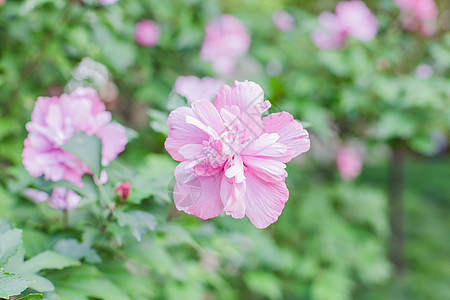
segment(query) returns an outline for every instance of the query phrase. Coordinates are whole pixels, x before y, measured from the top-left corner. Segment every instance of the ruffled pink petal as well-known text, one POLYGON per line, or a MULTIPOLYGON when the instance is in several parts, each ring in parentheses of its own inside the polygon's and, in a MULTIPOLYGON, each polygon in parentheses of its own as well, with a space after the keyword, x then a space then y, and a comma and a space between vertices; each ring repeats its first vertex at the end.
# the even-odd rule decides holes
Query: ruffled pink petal
POLYGON ((191 104, 194 114, 199 121, 215 130, 215 132, 219 134, 223 132, 226 128, 216 107, 210 102, 206 100, 197 100, 191 104))
POLYGON ((175 174, 176 182, 173 195, 177 209, 204 219, 212 218, 217 216, 222 212, 224 207, 220 198, 220 183, 222 175, 221 172, 211 176, 198 176, 188 167, 191 162, 187 161, 179 164, 175 170, 175 174))
POLYGON ((126 135, 125 128, 121 125, 117 123, 110 123, 104 127, 96 134, 101 139, 102 143, 102 163, 105 167, 110 162, 116 158, 118 154, 125 150, 125 146, 128 142, 128 139, 126 135))
POLYGON ((238 106, 242 113, 246 112, 249 114, 255 114, 255 117, 257 117, 256 112, 261 113, 256 110, 255 106, 260 103, 264 103, 264 93, 262 89, 259 85, 255 83, 250 81, 246 81, 242 82, 235 81, 233 87, 225 85, 217 92, 216 99, 213 105, 219 110, 224 107, 233 105, 238 106))
POLYGON ((178 151, 184 158, 186 160, 194 160, 202 158, 204 155, 203 153, 204 149, 204 145, 198 144, 186 144, 181 147, 178 151))
POLYGON ((198 144, 203 145, 203 141, 209 141, 209 135, 197 127, 190 124, 186 123, 186 116, 194 117, 194 114, 191 108, 185 107, 180 107, 170 113, 167 123, 171 128, 169 132, 168 137, 165 142, 165 148, 174 160, 181 161, 185 160, 184 156, 179 153, 179 149, 183 146, 187 144, 198 144))
POLYGON ((265 228, 277 220, 281 213, 289 196, 289 192, 284 181, 274 182, 268 182, 263 180, 248 168, 246 173, 247 181, 246 180, 247 188, 245 196, 246 214, 252 223, 258 228, 265 228))
POLYGON ((38 123, 39 124, 44 125, 45 123, 46 116, 50 105, 53 104, 59 104, 59 101, 58 97, 38 97, 37 102, 36 100, 35 104, 31 117, 32 122, 38 123))
POLYGON ((213 100, 217 92, 225 83, 223 80, 214 78, 208 77, 199 78, 195 76, 179 76, 176 80, 174 87, 175 92, 183 96, 187 99, 189 103, 202 99, 213 100))
POLYGON ((88 87, 80 87, 75 90, 69 95, 64 94, 60 96, 61 100, 65 99, 66 97, 74 99, 87 99, 92 104, 91 107, 91 113, 95 115, 106 110, 105 105, 100 99, 95 89, 88 87))
POLYGON ((286 112, 272 113, 263 118, 264 126, 264 132, 269 133, 276 133, 280 136, 277 142, 287 146, 289 154, 280 156, 278 159, 285 163, 289 161, 293 158, 309 150, 310 148, 310 141, 308 132, 302 127, 301 123, 295 120, 292 115, 286 112))
POLYGON ((260 136, 254 141, 248 144, 246 148, 242 151, 241 155, 246 156, 265 156, 274 157, 283 156, 287 154, 288 147, 285 145, 277 142, 280 137, 277 133, 265 133, 260 136))
POLYGON ((220 195, 222 203, 224 206, 223 210, 225 211, 227 215, 231 215, 235 218, 240 218, 244 217, 245 213, 245 209, 244 198, 246 190, 246 183, 245 181, 238 183, 230 179, 226 176, 222 176, 220 187, 220 195), (242 213, 243 204, 244 206, 244 210, 242 213))
POLYGON ((244 156, 244 164, 250 169, 259 177, 264 180, 269 182, 284 181, 288 174, 285 170, 286 166, 285 164, 279 161, 265 158, 258 157, 244 156))

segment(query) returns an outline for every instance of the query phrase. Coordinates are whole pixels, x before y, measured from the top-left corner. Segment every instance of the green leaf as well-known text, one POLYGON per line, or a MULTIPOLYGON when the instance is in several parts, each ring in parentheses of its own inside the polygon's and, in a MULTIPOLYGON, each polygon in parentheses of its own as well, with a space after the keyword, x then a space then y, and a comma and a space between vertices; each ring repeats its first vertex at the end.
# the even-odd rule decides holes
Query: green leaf
POLYGON ((37 291, 42 292, 47 292, 54 291, 55 288, 52 282, 45 278, 39 275, 33 274, 26 274, 21 276, 25 277, 23 278, 30 282, 29 287, 37 291))
POLYGON ((60 297, 62 299, 73 300, 86 299, 90 297, 108 300, 115 299, 127 300, 130 298, 123 291, 109 280, 100 272, 96 268, 87 266, 83 266, 74 268, 68 268, 49 275, 50 280, 56 285, 56 292, 60 297))
POLYGON ((86 243, 80 243, 74 239, 64 239, 59 241, 54 247, 54 250, 59 253, 67 257, 69 257, 75 260, 81 260, 79 259, 84 258, 89 262, 93 263, 97 262, 101 262, 101 259, 97 252, 93 249, 86 243))
POLYGON ((138 169, 138 176, 133 182, 133 190, 140 190, 138 195, 131 194, 130 196, 135 204, 137 202, 135 197, 142 196, 148 197, 148 195, 154 196, 155 200, 161 202, 170 202, 172 199, 168 196, 174 190, 172 185, 168 190, 168 185, 174 177, 173 173, 176 166, 173 160, 166 155, 159 155, 153 154, 147 156, 144 161, 138 169), (158 172, 154 172, 151 170, 158 170, 158 172), (145 190, 150 193, 146 195, 145 190))
POLYGON ((79 264, 79 262, 73 259, 52 251, 45 251, 24 262, 22 269, 22 273, 36 273, 44 269, 62 269, 70 266, 74 266, 79 264))
POLYGON ((139 210, 131 210, 126 212, 117 210, 114 213, 118 220, 119 225, 123 227, 128 225, 133 235, 138 241, 142 241, 142 235, 148 230, 154 230, 156 226, 157 222, 155 218, 152 214, 139 210))
POLYGON ((150 123, 150 127, 155 131, 161 133, 167 136, 170 128, 167 124, 167 122, 168 114, 159 110, 153 109, 149 109, 148 113, 151 119, 150 123))
POLYGON ((4 266, 8 261, 17 251, 21 245, 22 243, 22 231, 17 229, 12 229, 14 230, 10 230, 5 233, 0 235, 0 266, 4 266))
POLYGON ((278 277, 272 273, 260 272, 251 272, 246 275, 244 279, 248 287, 254 292, 261 295, 265 296, 270 299, 282 299, 281 283, 278 277))
POLYGON ((83 132, 80 132, 73 135, 67 143, 61 147, 61 148, 74 154, 89 166, 95 175, 99 176, 101 171, 102 145, 100 138, 94 135, 89 135, 83 132))
POLYGON ((17 275, 10 273, 4 272, 3 269, 0 273, 0 297, 4 298, 8 298, 11 296, 17 295, 19 294, 28 287, 28 281, 17 275))
POLYGON ((44 300, 44 297, 40 294, 30 294, 25 297, 20 300, 44 300))

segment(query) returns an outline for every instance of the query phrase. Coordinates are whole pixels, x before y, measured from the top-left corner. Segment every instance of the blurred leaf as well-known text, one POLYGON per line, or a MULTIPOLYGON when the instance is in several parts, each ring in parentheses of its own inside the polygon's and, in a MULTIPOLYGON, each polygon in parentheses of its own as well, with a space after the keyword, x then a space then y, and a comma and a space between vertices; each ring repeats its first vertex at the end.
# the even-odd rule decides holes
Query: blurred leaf
POLYGON ((23 274, 22 276, 27 280, 30 282, 29 287, 30 288, 40 292, 47 292, 54 291, 55 288, 52 282, 45 278, 39 275, 35 274, 23 274))
POLYGON ((176 165, 174 161, 166 155, 157 154, 153 154, 147 156, 142 164, 138 167, 138 175, 134 182, 133 186, 140 191, 141 195, 147 195, 144 191, 148 191, 151 195, 155 196, 156 200, 168 202, 173 200, 169 198, 169 192, 172 188, 170 184, 174 177, 174 170, 176 165), (158 170, 158 172, 154 171, 158 170))
POLYGON ((154 109, 150 109, 149 111, 149 115, 151 119, 150 124, 150 126, 154 131, 162 133, 167 136, 170 128, 167 124, 167 122, 168 114, 164 112, 154 109))
POLYGON ((13 229, 8 231, 3 234, 0 234, 0 267, 3 267, 9 260, 18 250, 22 243, 22 231, 17 229, 13 229))
POLYGON ((62 239, 57 242, 53 249, 57 252, 65 256, 73 259, 78 261, 82 258, 85 258, 87 262, 96 263, 101 261, 101 259, 97 252, 93 249, 87 244, 83 243, 79 243, 76 239, 62 239))
POLYGON ((130 298, 117 286, 109 280, 94 267, 86 266, 82 266, 78 267, 74 267, 65 269, 64 270, 52 273, 49 277, 56 287, 56 292, 62 299, 73 300, 87 299, 89 297, 107 300, 114 299, 129 300, 130 298))
POLYGON ((27 273, 35 273, 40 271, 44 269, 62 269, 70 266, 74 266, 80 264, 75 260, 52 251, 48 250, 39 254, 24 262, 22 268, 22 272, 27 273))
POLYGON ((280 279, 275 275, 271 273, 263 272, 250 272, 245 275, 244 279, 246 283, 250 290, 257 294, 262 295, 270 299, 282 299, 282 292, 280 279))
POLYGON ((142 235, 148 230, 154 230, 156 226, 157 222, 155 218, 152 214, 139 210, 133 210, 125 211, 116 210, 114 213, 118 220, 119 225, 123 227, 128 225, 133 235, 138 241, 142 241, 142 235))
POLYGON ((334 269, 329 269, 325 270, 322 270, 315 279, 313 284, 312 291, 312 296, 314 300, 347 300, 351 299, 351 292, 352 282, 348 276, 344 273, 334 269))
POLYGON ((89 135, 83 132, 79 132, 74 134, 67 143, 60 147, 61 148, 74 154, 89 166, 89 168, 93 171, 95 175, 100 176, 101 169, 102 151, 102 144, 100 139, 95 135, 89 135))

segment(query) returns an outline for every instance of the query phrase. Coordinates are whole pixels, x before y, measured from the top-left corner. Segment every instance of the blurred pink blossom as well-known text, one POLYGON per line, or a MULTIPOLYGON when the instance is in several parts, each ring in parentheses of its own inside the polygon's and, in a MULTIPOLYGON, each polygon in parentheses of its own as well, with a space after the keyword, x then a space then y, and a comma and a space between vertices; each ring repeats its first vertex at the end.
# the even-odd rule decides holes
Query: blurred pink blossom
POLYGON ((273 22, 275 26, 275 27, 281 31, 290 31, 294 29, 296 25, 296 23, 294 17, 284 10, 280 10, 273 13, 272 18, 273 22))
POLYGON ((24 149, 22 155, 24 166, 32 176, 39 176, 44 175, 47 180, 57 181, 65 179, 78 185, 82 185, 81 177, 86 173, 92 173, 89 167, 75 155, 61 148, 75 133, 84 132, 90 135, 96 134, 102 141, 102 165, 105 166, 124 150, 127 140, 124 127, 119 124, 111 122, 111 113, 105 110, 105 106, 99 99, 96 91, 90 88, 78 88, 69 95, 64 94, 59 97, 39 97, 32 112, 31 121, 25 125, 29 133, 24 142, 24 149))
POLYGON ((147 19, 143 19, 137 23, 135 27, 134 38, 136 43, 144 47, 152 47, 158 44, 160 36, 160 30, 159 25, 155 22, 151 20, 147 19))
POLYGON ((225 83, 223 80, 214 78, 208 77, 199 78, 195 76, 179 76, 176 80, 174 87, 174 91, 183 96, 191 103, 196 100, 205 99, 212 101, 220 87, 225 83))
POLYGON ((25 196, 37 203, 48 201, 49 197, 49 195, 45 192, 32 188, 26 188, 24 192, 25 196))
POLYGON ((49 200, 49 204, 52 208, 56 209, 69 210, 73 210, 77 208, 78 204, 81 199, 81 196, 71 190, 67 189, 63 187, 54 187, 53 191, 49 200))
POLYGON ((343 46, 348 35, 361 41, 369 41, 375 38, 378 30, 378 22, 374 15, 367 7, 364 2, 357 0, 352 1, 342 1, 337 4, 335 14, 328 12, 323 12, 319 15, 318 20, 320 27, 312 33, 312 39, 316 46, 323 49, 335 49, 343 46))
POLYGON ((437 23, 438 11, 434 0, 394 0, 402 12, 402 22, 405 29, 413 31, 417 30, 426 35, 433 35, 437 30, 437 23))
POLYGON ((108 5, 114 4, 115 3, 119 1, 120 0, 98 0, 98 3, 105 6, 108 5))
POLYGON ((265 117, 261 115, 270 108, 270 102, 264 100, 264 93, 261 87, 253 82, 235 82, 232 87, 225 85, 218 91, 214 104, 207 100, 198 100, 192 103, 190 107, 180 107, 171 112, 168 119, 168 124, 171 128, 164 146, 173 159, 181 162, 175 170, 176 184, 174 188, 174 199, 177 209, 204 219, 214 218, 223 212, 235 218, 242 218, 246 215, 257 228, 264 228, 277 220, 283 209, 289 193, 284 180, 287 176, 285 163, 310 149, 309 133, 287 112, 272 113, 265 117))
POLYGON ((122 200, 126 200, 129 196, 131 191, 131 183, 128 181, 124 181, 117 184, 114 190, 114 193, 118 194, 122 200))
POLYGON ((419 65, 418 65, 415 70, 415 74, 418 78, 422 79, 426 79, 432 76, 434 72, 433 68, 429 65, 424 63, 419 65))
POLYGON ((341 176, 345 180, 352 180, 360 174, 362 170, 362 159, 358 152, 353 148, 349 146, 342 146, 337 150, 336 157, 336 162, 338 170, 341 176))
POLYGON ((201 49, 200 56, 204 61, 212 63, 213 68, 217 73, 226 75, 232 73, 235 67, 237 60, 248 52, 251 40, 250 36, 244 24, 237 18, 231 15, 222 15, 219 19, 209 22, 205 29, 205 37, 201 49))

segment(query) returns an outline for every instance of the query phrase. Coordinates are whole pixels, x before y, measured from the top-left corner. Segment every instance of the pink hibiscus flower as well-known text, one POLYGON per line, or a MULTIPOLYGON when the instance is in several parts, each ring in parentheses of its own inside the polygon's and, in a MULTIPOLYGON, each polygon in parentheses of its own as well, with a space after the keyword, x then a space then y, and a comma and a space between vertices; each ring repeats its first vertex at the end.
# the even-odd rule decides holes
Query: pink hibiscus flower
POLYGON ((343 46, 348 35, 361 41, 370 41, 376 36, 378 29, 378 21, 372 13, 367 7, 364 2, 357 0, 352 1, 342 1, 337 4, 335 14, 328 12, 322 12, 319 16, 318 20, 321 27, 315 30, 312 34, 313 41, 317 47, 325 49, 335 49, 343 46))
POLYGON ((281 213, 289 194, 285 181, 287 175, 285 164, 295 157, 309 150, 310 144, 308 133, 288 112, 274 113, 262 118, 262 114, 270 108, 270 101, 265 101, 262 88, 254 82, 235 82, 233 87, 225 85, 218 91, 214 104, 206 100, 198 100, 192 103, 190 107, 180 107, 171 112, 168 119, 168 124, 171 128, 164 147, 174 159, 181 162, 175 170, 176 184, 174 188, 174 199, 177 209, 204 219, 213 218, 224 212, 234 218, 242 218, 246 215, 257 228, 264 228, 276 221, 281 213))
POLYGON ((235 68, 237 59, 238 59, 246 54, 249 48, 251 39, 246 27, 239 19, 231 15, 223 15, 217 20, 212 21, 208 23, 205 29, 205 37, 201 49, 200 55, 203 60, 207 62, 211 62, 215 71, 225 75, 230 74, 235 68))
POLYGON ((363 164, 362 159, 360 155, 356 150, 349 146, 343 146, 338 149, 336 156, 336 162, 338 170, 343 180, 352 180, 356 177, 361 173, 363 164))
POLYGON ((98 3, 104 6, 110 5, 115 3, 119 1, 120 0, 98 0, 98 3))
POLYGON ((144 47, 152 47, 158 44, 160 36, 160 30, 159 25, 155 22, 151 20, 147 19, 143 19, 137 23, 135 27, 134 38, 136 43, 144 47))
POLYGON ((413 31, 417 30, 426 35, 433 35, 437 30, 437 23, 438 11, 434 0, 394 0, 402 12, 402 22, 405 29, 413 31))
POLYGON ((90 88, 78 88, 69 95, 64 94, 59 97, 39 97, 36 102, 32 113, 31 120, 26 126, 29 133, 24 142, 24 149, 22 155, 24 166, 32 176, 39 176, 44 175, 47 180, 57 181, 65 179, 78 185, 82 185, 81 177, 86 173, 92 173, 89 167, 75 155, 61 148, 76 132, 84 132, 90 135, 96 134, 102 141, 102 165, 105 166, 124 150, 127 140, 124 127, 116 123, 111 123, 111 113, 105 110, 105 106, 98 97, 97 92, 90 88))
POLYGON ((37 203, 46 202, 47 200, 50 206, 55 209, 73 210, 77 208, 78 204, 81 199, 81 196, 71 190, 67 189, 63 187, 55 187, 52 192, 51 196, 45 192, 35 189, 31 188, 27 188, 24 192, 25 196, 26 196, 37 203))
POLYGON ((290 31, 294 29, 296 25, 296 22, 293 16, 288 13, 288 12, 284 10, 280 10, 273 13, 272 18, 274 24, 277 29, 281 31, 286 31, 284 32, 290 31))
POLYGON ((224 80, 208 77, 199 78, 195 76, 179 76, 176 80, 174 87, 174 91, 183 96, 191 103, 196 100, 202 99, 213 100, 217 92, 224 83, 224 80))
POLYGON ((56 209, 69 210, 73 210, 77 208, 78 204, 81 199, 81 196, 71 190, 67 189, 63 187, 54 187, 53 191, 49 200, 49 204, 52 208, 56 209))

